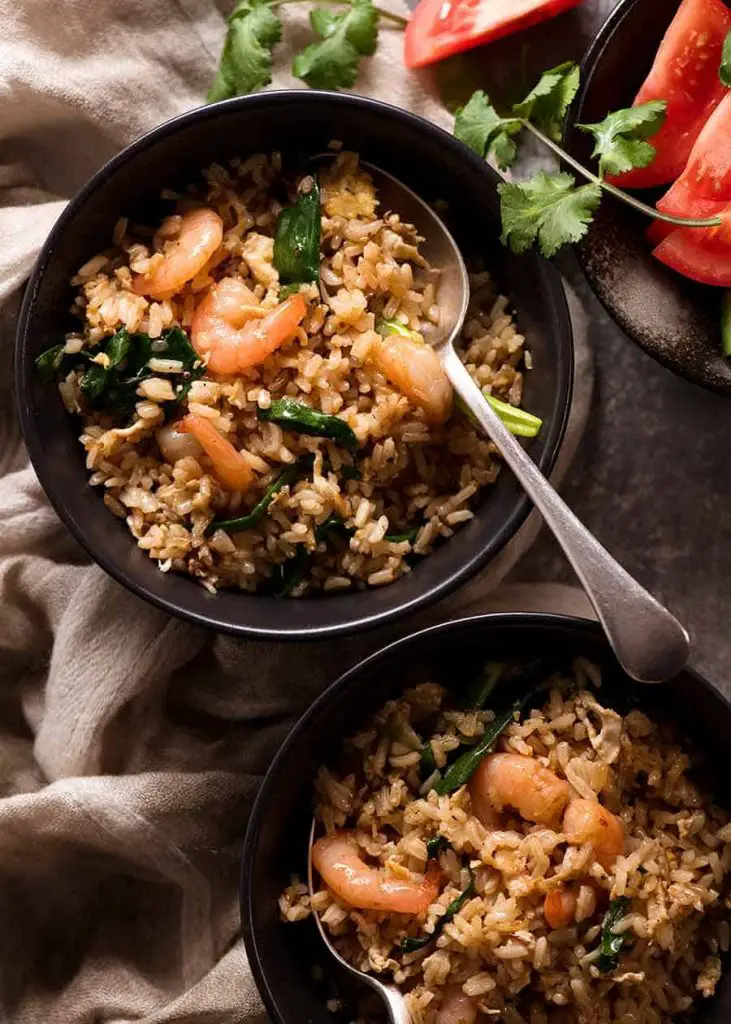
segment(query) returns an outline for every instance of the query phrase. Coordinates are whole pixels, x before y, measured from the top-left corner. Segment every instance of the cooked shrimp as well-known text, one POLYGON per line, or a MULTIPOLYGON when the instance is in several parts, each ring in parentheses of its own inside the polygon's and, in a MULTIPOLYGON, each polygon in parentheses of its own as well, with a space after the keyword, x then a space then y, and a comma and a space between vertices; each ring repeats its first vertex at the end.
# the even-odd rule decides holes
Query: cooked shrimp
POLYGON ((381 337, 372 345, 367 358, 392 384, 425 412, 429 422, 436 424, 446 421, 452 409, 453 393, 451 384, 435 351, 428 345, 410 338, 395 335, 381 337))
POLYGON ((201 358, 208 355, 208 368, 213 374, 236 375, 260 363, 278 348, 292 340, 307 311, 306 302, 300 294, 293 294, 263 317, 252 316, 252 304, 257 301, 244 282, 234 278, 224 278, 214 286, 197 307, 191 324, 191 342, 201 358))
POLYGON ((573 887, 561 887, 547 893, 544 903, 544 915, 549 926, 553 929, 565 928, 574 923, 577 904, 577 895, 573 887))
POLYGON ((513 807, 524 819, 539 823, 550 824, 558 818, 569 798, 569 787, 567 782, 558 778, 552 771, 542 765, 535 758, 509 753, 495 753, 484 758, 471 779, 470 791, 479 802, 484 799, 491 808, 499 812, 506 806, 513 807))
POLYGON ((213 464, 215 475, 224 487, 232 491, 246 491, 254 479, 254 473, 249 463, 241 453, 205 418, 194 414, 187 414, 178 425, 179 431, 190 433, 199 443, 213 464))
POLYGON ((364 909, 412 914, 422 914, 438 896, 440 869, 436 861, 430 861, 426 875, 418 880, 387 878, 383 870, 370 866, 363 861, 355 837, 348 830, 320 837, 313 846, 312 855, 313 863, 326 885, 342 900, 352 906, 364 909))
POLYGON ((133 281, 133 289, 138 294, 161 300, 171 297, 202 270, 220 246, 223 238, 223 221, 216 212, 208 208, 201 208, 186 213, 182 216, 179 234, 158 266, 149 274, 137 274, 133 281))
POLYGON ((477 1016, 477 1007, 474 999, 464 993, 460 987, 454 987, 448 991, 437 1013, 436 1024, 474 1024, 477 1016))
POLYGON ((157 431, 155 436, 159 447, 164 458, 170 465, 174 465, 177 461, 186 457, 195 457, 202 453, 202 447, 191 433, 179 429, 179 424, 172 423, 164 426, 157 431))
POLYGON ((622 820, 595 801, 584 799, 576 799, 571 802, 565 812, 563 823, 563 831, 569 843, 573 845, 581 845, 588 842, 592 844, 596 860, 605 868, 610 868, 618 856, 624 853, 624 826, 622 820))
POLYGON ((500 817, 487 793, 483 784, 479 781, 480 776, 479 767, 470 780, 468 786, 472 812, 486 829, 496 829, 500 827, 500 817))

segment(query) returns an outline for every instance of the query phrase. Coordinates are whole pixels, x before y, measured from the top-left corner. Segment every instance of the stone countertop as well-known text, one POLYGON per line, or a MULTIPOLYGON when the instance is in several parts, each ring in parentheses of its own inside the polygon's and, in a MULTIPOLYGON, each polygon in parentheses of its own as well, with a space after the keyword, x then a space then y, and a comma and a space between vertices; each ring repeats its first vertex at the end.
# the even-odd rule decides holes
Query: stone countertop
MULTIPOLYGON (((677 615, 694 636, 694 665, 731 697, 731 645, 728 641, 731 594, 731 453, 731 400, 702 390, 665 370, 625 337, 590 292, 577 265, 569 257, 561 266, 582 298, 590 320, 589 337, 596 357, 596 389, 587 432, 561 491, 571 507, 619 561, 677 615)), ((567 59, 579 59, 616 0, 585 0, 582 6, 545 24, 488 47, 470 57, 469 74, 487 87, 514 81, 517 66, 529 88, 543 70, 567 59)), ((510 579, 571 581, 574 575, 557 546, 544 527, 536 544, 513 571, 510 579)))

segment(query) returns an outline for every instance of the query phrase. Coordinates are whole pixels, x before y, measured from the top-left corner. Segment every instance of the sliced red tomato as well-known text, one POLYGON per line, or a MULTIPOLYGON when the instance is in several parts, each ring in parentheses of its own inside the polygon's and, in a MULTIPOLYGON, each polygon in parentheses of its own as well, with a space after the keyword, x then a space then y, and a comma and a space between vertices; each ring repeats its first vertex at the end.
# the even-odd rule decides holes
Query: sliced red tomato
POLYGON ((731 206, 728 206, 722 215, 722 226, 714 228, 678 228, 670 233, 653 251, 653 255, 666 265, 693 280, 709 285, 731 288, 731 206))
MULTIPOLYGON (((689 178, 684 174, 669 189, 656 204, 658 210, 666 214, 690 218, 710 218, 723 214, 729 202, 705 198, 699 195, 691 186, 689 178)), ((653 222, 645 235, 652 245, 658 245, 663 239, 676 230, 676 226, 659 220, 653 222)))
POLYGON ((453 54, 494 40, 547 19, 578 5, 583 0, 421 0, 410 18, 405 34, 404 60, 407 67, 414 68, 431 64, 453 54))
POLYGON ((687 165, 680 180, 685 180, 690 188, 699 196, 712 201, 731 201, 731 93, 727 89, 726 94, 704 125, 691 151, 687 165))
POLYGON ((731 28, 731 12, 721 0, 684 0, 660 45, 653 67, 634 101, 638 105, 654 100, 665 100, 667 104, 666 118, 662 128, 650 141, 657 151, 656 157, 648 167, 635 169, 609 180, 623 188, 646 188, 667 183, 679 177, 686 165, 694 143, 707 120, 726 95, 726 90, 718 76, 724 39, 731 28))

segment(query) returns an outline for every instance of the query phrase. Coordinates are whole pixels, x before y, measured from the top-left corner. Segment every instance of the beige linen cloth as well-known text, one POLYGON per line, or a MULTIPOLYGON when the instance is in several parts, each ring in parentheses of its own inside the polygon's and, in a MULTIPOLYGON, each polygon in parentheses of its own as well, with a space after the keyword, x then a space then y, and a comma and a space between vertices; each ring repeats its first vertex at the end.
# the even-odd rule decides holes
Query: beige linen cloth
MULTIPOLYGON (((225 1024, 262 1015, 238 933, 237 876, 241 840, 258 779, 290 725, 323 686, 368 651, 415 626, 477 608, 546 606, 585 612, 582 596, 566 588, 520 588, 485 597, 536 532, 536 522, 528 525, 491 572, 426 617, 383 633, 332 644, 284 646, 235 642, 170 618, 121 589, 88 560, 56 519, 29 468, 12 409, 11 357, 18 291, 47 232, 69 196, 110 156, 153 125, 202 102, 220 51, 225 22, 214 4, 205 0, 0 0, 0 357, 5 372, 0 373, 0 1019, 18 1024, 120 1024, 132 1021, 225 1024)), ((446 118, 422 79, 402 71, 399 35, 386 29, 359 89, 437 119, 446 118)), ((566 464, 586 414, 590 375, 582 345, 580 387, 566 464)), ((287 12, 288 40, 301 47, 307 30, 302 16, 287 12)), ((277 74, 276 85, 291 85, 286 73, 277 74)), ((281 51, 276 64, 289 64, 281 51)))

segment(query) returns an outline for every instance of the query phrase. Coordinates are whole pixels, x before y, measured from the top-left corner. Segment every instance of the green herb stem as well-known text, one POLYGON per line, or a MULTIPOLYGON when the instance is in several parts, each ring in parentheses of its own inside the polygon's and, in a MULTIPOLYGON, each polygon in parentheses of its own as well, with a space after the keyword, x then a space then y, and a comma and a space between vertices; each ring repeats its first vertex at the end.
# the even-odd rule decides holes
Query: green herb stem
POLYGON ((304 467, 299 462, 285 468, 268 488, 262 497, 248 514, 234 519, 222 521, 212 521, 209 525, 206 532, 211 533, 219 529, 229 533, 240 532, 255 527, 265 514, 278 491, 295 480, 304 467))
POLYGON ((547 135, 525 118, 520 118, 524 128, 528 130, 564 162, 586 179, 648 217, 681 227, 706 228, 718 226, 722 223, 720 216, 709 219, 683 218, 663 213, 655 208, 649 206, 591 172, 569 154, 547 135))
POLYGON ((504 673, 506 666, 502 663, 489 662, 483 667, 477 680, 460 703, 460 707, 466 710, 484 710, 488 700, 504 673))
MULTIPOLYGON (((374 9, 379 16, 392 22, 402 28, 405 28, 408 23, 408 19, 379 7, 375 6, 374 9)), ((301 3, 305 0, 272 0, 269 6, 273 8, 293 3, 301 3)), ((319 0, 319 2, 334 4, 349 4, 350 0, 319 0)))
POLYGON ((390 543, 402 543, 406 542, 413 543, 417 537, 420 527, 417 526, 407 531, 400 533, 389 533, 385 534, 384 539, 390 543))
POLYGON ((438 781, 434 788, 438 795, 442 795, 454 792, 467 782, 486 755, 491 752, 502 733, 513 720, 515 713, 521 711, 529 699, 530 693, 514 702, 508 709, 497 715, 493 721, 487 724, 485 731, 480 741, 474 746, 465 751, 451 766, 441 780, 438 781))
POLYGON ((441 933, 446 925, 459 913, 466 902, 471 898, 475 891, 474 876, 473 872, 468 867, 469 875, 469 882, 465 890, 448 905, 443 915, 436 920, 433 933, 417 937, 408 937, 402 940, 400 947, 402 953, 409 953, 417 951, 432 943, 441 933))

